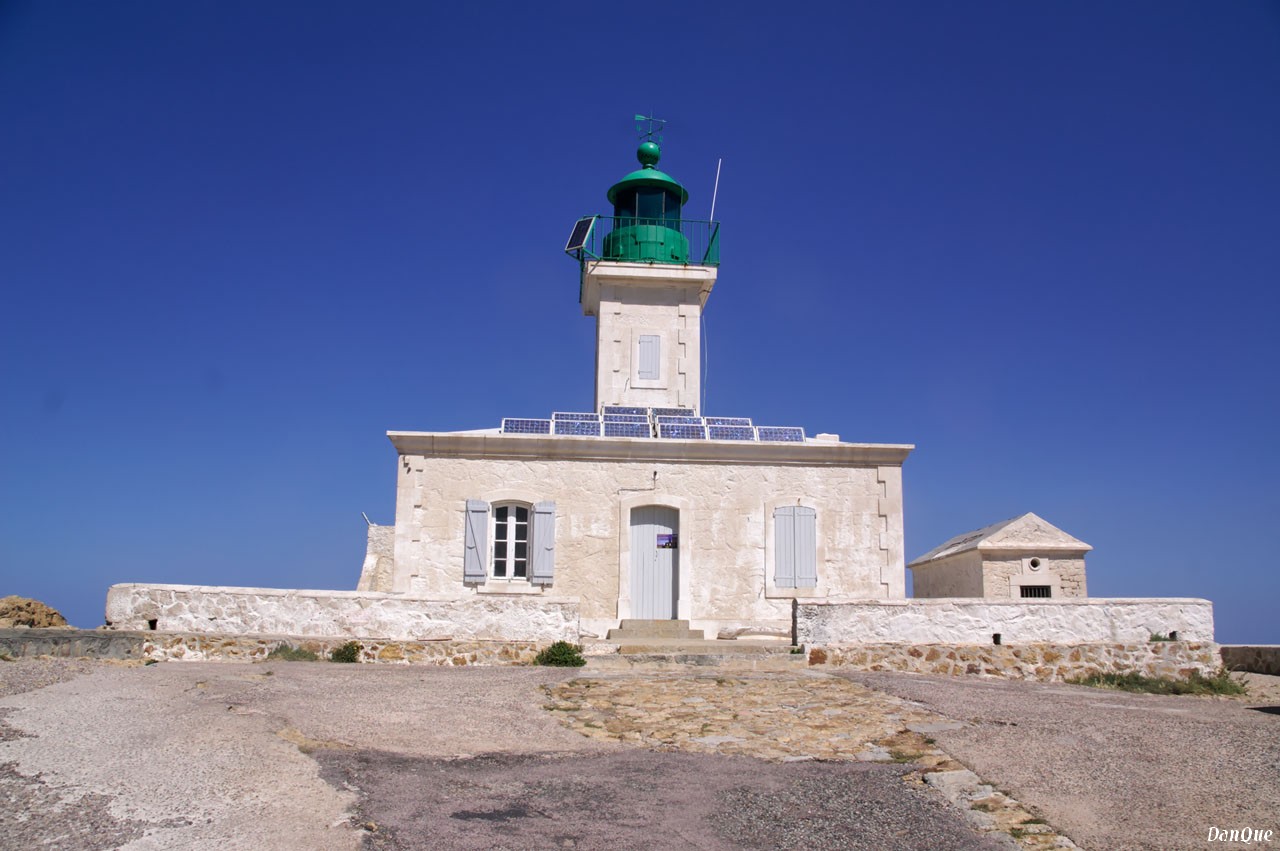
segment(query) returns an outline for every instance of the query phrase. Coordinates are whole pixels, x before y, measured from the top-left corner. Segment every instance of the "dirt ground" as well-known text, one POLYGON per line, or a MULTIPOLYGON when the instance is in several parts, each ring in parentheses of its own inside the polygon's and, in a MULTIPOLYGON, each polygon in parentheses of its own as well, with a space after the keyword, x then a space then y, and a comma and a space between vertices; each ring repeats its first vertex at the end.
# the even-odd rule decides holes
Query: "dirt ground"
MULTIPOLYGON (((933 790, 901 781, 911 765, 840 762, 768 762, 748 757, 649 750, 580 736, 545 709, 543 685, 579 676, 580 671, 519 668, 452 669, 295 663, 169 663, 143 667, 81 662, 21 660, 0 667, 0 849, 309 849, 630 848, 980 849, 1007 845, 977 831, 933 790)), ((934 733, 939 744, 986 780, 1012 793, 1086 848, 1220 848, 1206 841, 1208 827, 1280 829, 1280 716, 1250 706, 1280 706, 1265 681, 1252 701, 1141 696, 1064 686, 888 674, 851 674, 847 677, 914 702, 963 725, 934 733)))

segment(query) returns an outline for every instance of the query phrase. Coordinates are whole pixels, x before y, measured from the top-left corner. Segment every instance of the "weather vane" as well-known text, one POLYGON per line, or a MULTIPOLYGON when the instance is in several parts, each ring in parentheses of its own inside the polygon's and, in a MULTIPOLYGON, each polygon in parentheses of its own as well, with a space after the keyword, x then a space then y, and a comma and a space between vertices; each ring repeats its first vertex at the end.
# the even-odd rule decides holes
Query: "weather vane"
POLYGON ((662 119, 658 119, 652 116, 648 116, 637 114, 635 118, 637 131, 641 139, 647 141, 662 142, 662 137, 661 133, 666 122, 662 119))

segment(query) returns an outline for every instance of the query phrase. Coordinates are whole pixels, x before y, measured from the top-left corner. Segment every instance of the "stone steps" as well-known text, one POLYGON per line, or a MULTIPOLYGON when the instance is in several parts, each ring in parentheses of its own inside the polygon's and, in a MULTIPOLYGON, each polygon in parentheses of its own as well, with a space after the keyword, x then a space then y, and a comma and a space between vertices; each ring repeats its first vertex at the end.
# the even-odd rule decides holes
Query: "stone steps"
POLYGON ((634 642, 655 639, 704 640, 704 631, 691 629, 687 620, 657 620, 623 619, 618 628, 609 630, 607 636, 609 640, 634 642))
POLYGON ((720 640, 677 638, 635 638, 588 641, 585 650, 589 667, 594 669, 663 668, 690 665, 774 670, 807 667, 807 655, 793 652, 790 644, 781 641, 759 640, 720 640))

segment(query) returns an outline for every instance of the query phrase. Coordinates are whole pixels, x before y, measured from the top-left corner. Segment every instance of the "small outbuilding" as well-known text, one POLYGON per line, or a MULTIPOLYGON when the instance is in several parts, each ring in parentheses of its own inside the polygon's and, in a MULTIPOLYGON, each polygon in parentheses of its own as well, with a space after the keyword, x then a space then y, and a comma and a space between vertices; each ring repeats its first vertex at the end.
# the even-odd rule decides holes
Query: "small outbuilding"
POLYGON ((1032 513, 1027 513, 953 538, 910 563, 914 598, 1050 598, 1086 596, 1085 554, 1093 548, 1032 513))

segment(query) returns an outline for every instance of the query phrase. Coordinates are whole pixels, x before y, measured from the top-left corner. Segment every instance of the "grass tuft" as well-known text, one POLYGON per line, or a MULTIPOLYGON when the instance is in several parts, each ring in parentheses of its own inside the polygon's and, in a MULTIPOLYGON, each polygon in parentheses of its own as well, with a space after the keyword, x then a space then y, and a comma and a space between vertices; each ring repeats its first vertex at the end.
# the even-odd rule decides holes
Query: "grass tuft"
POLYGON ((329 658, 331 662, 340 663, 358 663, 360 660, 361 646, 357 641, 349 641, 331 651, 329 658))
POLYGON ((1244 683, 1232 678, 1229 671, 1222 666, 1212 675, 1207 677, 1195 671, 1185 680, 1160 677, 1149 677, 1133 672, 1096 674, 1088 677, 1066 680, 1073 684, 1141 693, 1173 695, 1247 695, 1247 688, 1244 683))
POLYGON ((276 647, 268 654, 267 659, 274 661, 318 661, 319 657, 316 653, 306 649, 293 647, 292 645, 282 643, 276 647))

